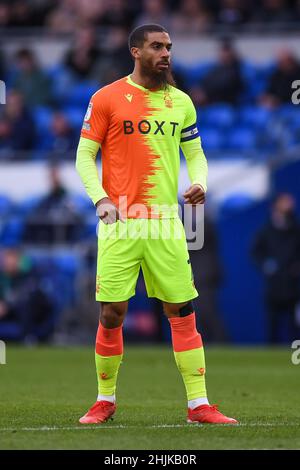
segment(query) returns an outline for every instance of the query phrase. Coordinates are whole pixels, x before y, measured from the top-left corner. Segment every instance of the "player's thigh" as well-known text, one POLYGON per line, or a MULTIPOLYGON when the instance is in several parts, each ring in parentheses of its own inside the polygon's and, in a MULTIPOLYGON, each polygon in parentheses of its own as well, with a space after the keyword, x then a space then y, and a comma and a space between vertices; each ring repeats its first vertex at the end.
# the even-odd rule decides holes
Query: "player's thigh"
POLYGON ((141 240, 132 238, 121 234, 120 230, 127 227, 120 227, 121 222, 119 221, 114 224, 103 224, 100 228, 98 235, 97 277, 96 278, 96 300, 106 302, 122 302, 127 300, 135 294, 135 289, 141 262, 142 251, 141 240))
POLYGON ((189 300, 198 296, 198 293, 194 285, 193 274, 188 251, 185 233, 181 220, 177 219, 163 219, 155 221, 151 220, 151 224, 155 224, 159 233, 157 237, 150 236, 147 242, 147 247, 142 264, 143 271, 147 292, 150 297, 156 297, 166 302, 173 303, 180 303, 189 300))

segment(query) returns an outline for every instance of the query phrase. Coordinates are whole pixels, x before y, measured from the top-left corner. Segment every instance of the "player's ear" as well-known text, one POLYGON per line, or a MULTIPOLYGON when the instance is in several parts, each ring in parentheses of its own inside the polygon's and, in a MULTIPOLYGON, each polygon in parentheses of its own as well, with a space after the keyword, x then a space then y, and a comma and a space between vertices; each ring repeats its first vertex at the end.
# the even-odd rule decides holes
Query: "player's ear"
POLYGON ((134 59, 136 59, 140 58, 140 49, 137 47, 132 47, 131 49, 131 53, 134 59))

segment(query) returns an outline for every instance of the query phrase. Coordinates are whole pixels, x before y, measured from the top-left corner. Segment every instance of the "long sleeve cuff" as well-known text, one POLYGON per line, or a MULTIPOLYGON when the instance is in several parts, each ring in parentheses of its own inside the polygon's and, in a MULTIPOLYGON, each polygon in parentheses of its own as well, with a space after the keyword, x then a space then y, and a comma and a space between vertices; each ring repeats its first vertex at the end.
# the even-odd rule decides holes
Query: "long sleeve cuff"
POLYGON ((192 185, 193 184, 198 184, 202 187, 205 192, 207 191, 207 176, 208 170, 207 161, 201 145, 200 137, 196 137, 198 138, 181 143, 181 148, 186 159, 188 174, 192 185))

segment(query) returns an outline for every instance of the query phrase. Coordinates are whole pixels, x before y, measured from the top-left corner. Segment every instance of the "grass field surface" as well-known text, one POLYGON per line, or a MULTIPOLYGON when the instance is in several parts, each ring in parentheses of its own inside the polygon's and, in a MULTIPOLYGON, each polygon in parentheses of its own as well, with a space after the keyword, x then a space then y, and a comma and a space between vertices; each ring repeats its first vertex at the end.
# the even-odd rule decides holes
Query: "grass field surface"
POLYGON ((293 365, 291 361, 291 349, 206 348, 207 385, 210 404, 217 403, 224 414, 237 418, 240 422, 239 426, 219 425, 187 425, 186 420, 186 401, 183 383, 175 364, 171 347, 125 347, 125 352, 118 379, 117 402, 118 407, 114 420, 102 425, 83 426, 78 423, 78 418, 83 415, 95 400, 97 391, 94 364, 94 352, 92 348, 20 348, 7 345, 7 365, 0 365, 0 449, 110 449, 114 450, 151 449, 177 450, 194 449, 300 449, 300 410, 299 401, 300 365, 293 365))

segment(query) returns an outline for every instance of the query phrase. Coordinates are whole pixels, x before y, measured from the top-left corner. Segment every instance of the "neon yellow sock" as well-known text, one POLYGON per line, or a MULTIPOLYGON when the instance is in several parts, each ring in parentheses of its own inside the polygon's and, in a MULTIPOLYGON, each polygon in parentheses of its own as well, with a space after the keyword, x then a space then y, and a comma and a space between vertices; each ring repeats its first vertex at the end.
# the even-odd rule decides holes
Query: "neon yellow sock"
POLYGON ((119 369, 122 359, 123 355, 118 355, 106 357, 95 353, 95 358, 97 375, 98 385, 98 395, 114 395, 116 390, 116 386, 118 373, 119 369))
POLYGON ((168 318, 171 326, 172 340, 175 360, 182 377, 186 390, 188 400, 190 400, 207 396, 205 381, 205 358, 201 335, 197 332, 195 320, 195 313, 193 313, 184 317, 168 318))
POLYGON ((98 385, 98 395, 114 395, 115 393, 118 373, 123 356, 123 346, 122 325, 116 328, 108 329, 103 327, 99 321, 99 324, 96 340, 95 357, 98 385))
POLYGON ((204 352, 203 347, 199 348, 181 352, 174 352, 175 360, 178 368, 182 376, 186 391, 188 400, 207 396, 205 381, 205 363, 204 352))

